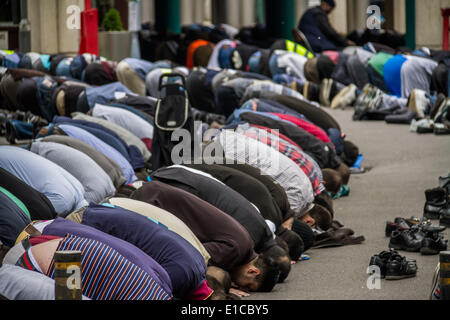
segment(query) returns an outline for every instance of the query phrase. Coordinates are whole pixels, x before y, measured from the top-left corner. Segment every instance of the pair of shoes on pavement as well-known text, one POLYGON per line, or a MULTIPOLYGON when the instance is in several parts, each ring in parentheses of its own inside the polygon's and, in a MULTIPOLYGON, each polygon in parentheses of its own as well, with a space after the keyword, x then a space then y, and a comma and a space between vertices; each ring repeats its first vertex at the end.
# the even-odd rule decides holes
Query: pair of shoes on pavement
POLYGON ((416 132, 420 134, 433 133, 436 135, 446 135, 450 134, 450 124, 444 123, 434 123, 434 121, 430 119, 426 118, 418 120, 415 120, 415 119, 411 121, 410 131, 412 132, 416 132))
POLYGON ((416 113, 418 118, 421 119, 425 118, 425 114, 431 107, 431 100, 430 100, 426 91, 419 89, 414 89, 411 93, 408 99, 408 109, 409 109, 416 113))
POLYGON ((342 89, 336 96, 332 99, 330 107, 331 109, 335 109, 339 108, 344 109, 348 106, 351 106, 355 102, 357 94, 357 92, 356 92, 358 88, 354 84, 350 84, 342 89))
POLYGON ((449 177, 440 177, 440 186, 436 188, 426 190, 425 193, 426 201, 424 207, 424 217, 428 219, 435 220, 439 220, 440 224, 447 227, 450 227, 450 181, 449 177))
POLYGON ((389 248, 397 250, 403 250, 411 252, 421 252, 422 255, 432 255, 439 254, 439 252, 447 250, 447 245, 448 241, 440 234, 447 229, 445 226, 433 226, 430 221, 422 219, 422 221, 417 224, 417 219, 406 219, 398 217, 392 222, 387 222, 386 224, 385 235, 390 237, 389 248))
POLYGON ((319 98, 319 102, 321 106, 328 107, 330 107, 333 99, 338 93, 339 91, 336 82, 332 79, 323 79, 320 86, 319 98))
POLYGON ((320 102, 320 86, 314 82, 306 81, 303 86, 302 93, 306 100, 310 101, 320 102))
POLYGON ((44 126, 49 124, 46 120, 39 116, 35 115, 30 112, 21 112, 17 111, 14 113, 9 114, 2 122, 2 127, 4 127, 5 132, 5 136, 7 140, 10 144, 16 144, 20 140, 28 140, 33 139, 39 129, 44 126))
POLYGON ((362 105, 366 107, 368 110, 372 111, 377 110, 380 106, 382 102, 382 97, 384 94, 384 92, 378 88, 370 84, 366 84, 362 92, 358 97, 356 101, 356 104, 362 105))
POLYGON ((389 115, 388 114, 385 118, 386 123, 399 124, 410 124, 418 118, 416 117, 418 117, 416 112, 409 108, 402 108, 389 115))
POLYGON ((429 106, 425 101, 428 97, 423 97, 425 94, 416 88, 411 94, 408 105, 412 109, 417 109, 421 116, 421 111, 424 111, 424 117, 421 119, 417 121, 412 121, 410 131, 420 133, 433 133, 436 135, 445 135, 450 134, 450 100, 442 94, 439 94, 434 104, 430 109, 429 116, 425 116, 425 114, 429 106))
POLYGON ((379 267, 380 273, 380 278, 388 280, 397 280, 406 278, 415 277, 417 273, 417 265, 415 260, 406 259, 406 257, 402 256, 395 250, 388 251, 384 251, 371 257, 369 264, 369 266, 375 266, 379 267))
POLYGON ((418 119, 420 120, 413 119, 411 122, 410 127, 410 131, 413 132, 420 133, 418 134, 433 133, 434 131, 434 124, 432 120, 427 118, 423 118, 425 119, 418 119))
MULTIPOLYGON (((376 113, 378 109, 382 106, 383 100, 384 92, 378 88, 370 84, 366 84, 363 89, 361 94, 356 98, 356 102, 354 104, 354 108, 355 112, 353 116, 353 120, 365 120, 369 118, 369 113, 376 113)), ((383 119, 386 117, 384 115, 383 119)))

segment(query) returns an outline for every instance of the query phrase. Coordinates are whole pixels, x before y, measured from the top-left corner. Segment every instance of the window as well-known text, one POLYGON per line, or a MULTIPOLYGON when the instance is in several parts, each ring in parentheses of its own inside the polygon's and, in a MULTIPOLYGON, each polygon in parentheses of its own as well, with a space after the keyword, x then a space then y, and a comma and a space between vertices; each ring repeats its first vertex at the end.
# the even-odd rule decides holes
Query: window
POLYGON ((117 9, 120 13, 124 29, 128 29, 128 0, 96 0, 92 2, 93 7, 98 9, 98 19, 99 27, 101 27, 104 18, 108 11, 112 8, 117 9))
POLYGON ((0 23, 17 24, 19 24, 20 20, 20 0, 1 0, 0 3, 0 23))
POLYGON ((12 0, 3 0, 5 1, 0 1, 0 22, 11 22, 13 21, 12 10, 12 0))

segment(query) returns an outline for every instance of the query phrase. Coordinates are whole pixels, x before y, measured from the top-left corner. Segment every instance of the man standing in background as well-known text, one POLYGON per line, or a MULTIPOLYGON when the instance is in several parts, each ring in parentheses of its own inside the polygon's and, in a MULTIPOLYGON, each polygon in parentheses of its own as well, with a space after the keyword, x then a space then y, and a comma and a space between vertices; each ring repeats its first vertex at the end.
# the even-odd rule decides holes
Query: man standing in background
POLYGON ((303 32, 315 52, 320 52, 328 50, 337 50, 346 46, 355 45, 352 41, 346 39, 339 35, 330 23, 328 16, 334 9, 336 5, 334 0, 322 0, 319 6, 308 9, 303 15, 298 25, 298 29, 303 32))

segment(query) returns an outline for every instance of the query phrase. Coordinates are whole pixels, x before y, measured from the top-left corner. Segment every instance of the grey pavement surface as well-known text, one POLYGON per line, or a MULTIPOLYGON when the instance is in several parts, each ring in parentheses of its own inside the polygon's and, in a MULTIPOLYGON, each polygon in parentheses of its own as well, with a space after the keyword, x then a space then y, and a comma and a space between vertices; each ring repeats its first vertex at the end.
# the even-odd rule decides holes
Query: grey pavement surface
MULTIPOLYGON (((271 293, 254 293, 246 300, 311 300, 315 299, 332 300, 342 299, 387 300, 415 300, 426 299, 439 255, 423 256, 419 253, 400 252, 400 254, 417 261, 418 268, 417 277, 393 281, 381 280, 381 289, 368 290, 366 283, 368 278, 366 271, 371 256, 388 248, 389 239, 384 236, 385 222, 396 217, 422 217, 426 189, 438 186, 438 177, 450 172, 450 136, 420 135, 410 132, 408 125, 393 125, 382 122, 355 122, 351 120, 353 110, 334 110, 326 109, 340 124, 348 139, 358 145, 365 158, 362 167, 371 167, 370 171, 360 175, 352 175, 350 183, 350 196, 334 201, 335 219, 355 231, 355 236, 364 235, 365 239, 364 244, 332 248, 314 249, 307 252, 312 259, 296 263, 285 283, 277 285, 271 293)), ((449 234, 448 229, 445 233, 447 240, 449 234)))

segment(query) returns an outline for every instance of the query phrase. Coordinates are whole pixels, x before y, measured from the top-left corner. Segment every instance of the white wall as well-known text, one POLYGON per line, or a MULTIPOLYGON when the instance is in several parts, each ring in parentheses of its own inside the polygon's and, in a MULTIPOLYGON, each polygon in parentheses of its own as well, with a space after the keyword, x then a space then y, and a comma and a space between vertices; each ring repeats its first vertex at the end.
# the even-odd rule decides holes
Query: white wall
POLYGON ((154 0, 141 0, 141 21, 144 23, 150 22, 153 23, 155 22, 154 5, 154 0))
POLYGON ((347 19, 347 0, 335 0, 336 6, 335 8, 329 16, 330 24, 334 27, 337 32, 345 36, 348 32, 347 19))
POLYGON ((50 54, 61 53, 68 53, 70 54, 77 53, 79 48, 80 34, 80 30, 69 30, 66 23, 69 16, 66 12, 67 7, 71 5, 78 5, 82 11, 84 8, 84 0, 33 0, 28 2, 28 16, 31 26, 31 50, 35 52, 50 54))
POLYGON ((444 7, 450 7, 450 0, 431 0, 423 1, 415 0, 416 12, 416 47, 424 46, 436 49, 442 49, 443 25, 443 20, 440 9, 444 7))

